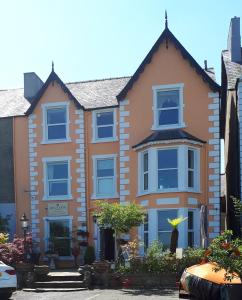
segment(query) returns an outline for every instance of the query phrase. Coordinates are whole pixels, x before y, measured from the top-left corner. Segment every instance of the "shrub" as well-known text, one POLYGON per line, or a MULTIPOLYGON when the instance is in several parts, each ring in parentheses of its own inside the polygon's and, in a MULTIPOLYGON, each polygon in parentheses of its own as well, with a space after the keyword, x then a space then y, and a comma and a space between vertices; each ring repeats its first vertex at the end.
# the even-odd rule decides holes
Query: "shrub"
POLYGON ((86 249, 84 256, 84 263, 89 265, 93 263, 95 260, 95 251, 93 246, 88 246, 86 249))
MULTIPOLYGON (((24 243, 24 239, 22 238, 15 237, 12 243, 8 243, 6 242, 2 244, 0 244, 0 260, 9 265, 14 265, 17 263, 24 261, 25 252, 24 243)), ((27 234, 26 241, 26 251, 29 253, 33 252, 32 251, 32 238, 30 234, 27 234)))
POLYGON ((201 263, 201 262, 203 259, 204 258, 205 250, 201 248, 189 248, 185 250, 182 258, 177 260, 177 262, 176 271, 177 271, 179 275, 181 275, 185 269, 191 266, 201 263))
POLYGON ((232 280, 235 277, 239 277, 242 281, 242 255, 241 253, 242 239, 237 238, 233 240, 231 240, 233 233, 231 230, 227 230, 219 236, 213 240, 205 254, 205 255, 208 260, 217 264, 213 271, 218 271, 224 268, 226 272, 224 277, 228 280, 232 280))

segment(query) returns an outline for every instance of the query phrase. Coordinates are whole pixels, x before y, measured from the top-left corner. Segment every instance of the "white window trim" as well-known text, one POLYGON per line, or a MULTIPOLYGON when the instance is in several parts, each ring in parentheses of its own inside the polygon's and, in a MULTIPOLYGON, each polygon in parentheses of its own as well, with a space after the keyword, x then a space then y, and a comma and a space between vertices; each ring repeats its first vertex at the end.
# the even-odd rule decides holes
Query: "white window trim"
POLYGON ((93 193, 91 199, 104 199, 108 198, 112 199, 115 198, 119 198, 119 196, 117 192, 117 154, 109 154, 105 155, 96 155, 92 156, 93 166, 93 193), (113 159, 114 161, 114 193, 109 195, 101 195, 97 194, 97 160, 99 160, 100 159, 113 159))
MULTIPOLYGON (((47 242, 49 238, 49 221, 62 220, 69 220, 69 225, 70 233, 71 233, 72 230, 72 228, 73 216, 59 216, 55 217, 43 217, 44 223, 44 246, 45 252, 48 251, 48 244, 47 242)), ((73 258, 72 254, 71 256, 59 256, 59 259, 62 260, 72 260, 73 258)), ((71 248, 72 246, 72 240, 71 242, 71 248)), ((71 238, 71 234, 70 235, 70 239, 71 238)))
POLYGON ((66 102, 58 102, 46 103, 41 105, 42 109, 42 139, 41 144, 51 144, 62 143, 71 142, 70 135, 69 124, 70 126, 69 109, 69 102, 65 101, 66 102), (63 106, 66 110, 66 138, 64 139, 49 140, 48 137, 47 128, 48 130, 47 121, 47 110, 51 108, 63 108, 63 106))
POLYGON ((72 199, 71 188, 71 182, 72 178, 71 175, 71 171, 70 162, 72 158, 69 156, 59 156, 57 157, 46 157, 42 158, 43 166, 43 180, 44 192, 43 199, 44 201, 51 200, 70 200, 72 199), (49 196, 48 193, 47 171, 47 163, 57 162, 61 162, 63 161, 67 161, 68 163, 68 173, 69 177, 68 178, 68 195, 60 196, 49 196))
POLYGON ((178 84, 160 85, 152 86, 153 94, 153 108, 152 106, 153 112, 153 124, 151 129, 154 130, 170 129, 179 128, 184 128, 185 124, 183 120, 183 111, 184 107, 183 98, 183 93, 184 83, 176 83, 178 84), (157 100, 157 92, 160 91, 167 91, 170 90, 179 90, 179 122, 178 124, 164 125, 159 125, 158 115, 157 100))
POLYGON ((200 188, 200 182, 201 178, 200 173, 200 149, 198 148, 186 145, 170 145, 172 146, 152 147, 150 148, 138 153, 138 187, 138 191, 137 196, 141 196, 149 194, 154 194, 174 192, 184 192, 201 193, 200 188), (178 188, 173 188, 160 190, 157 185, 158 179, 158 150, 167 150, 170 149, 178 149, 178 188), (188 149, 195 150, 195 183, 194 188, 188 188, 187 175, 188 171, 187 164, 188 149), (149 160, 148 158, 149 168, 148 172, 149 176, 149 183, 148 190, 144 191, 143 186, 142 158, 144 152, 148 152, 149 160))
POLYGON ((109 142, 118 141, 117 134, 117 109, 113 108, 106 108, 108 109, 94 110, 92 112, 92 143, 98 143, 109 142), (107 138, 98 138, 97 135, 97 124, 96 122, 98 113, 104 113, 106 112, 113 112, 113 137, 107 138))

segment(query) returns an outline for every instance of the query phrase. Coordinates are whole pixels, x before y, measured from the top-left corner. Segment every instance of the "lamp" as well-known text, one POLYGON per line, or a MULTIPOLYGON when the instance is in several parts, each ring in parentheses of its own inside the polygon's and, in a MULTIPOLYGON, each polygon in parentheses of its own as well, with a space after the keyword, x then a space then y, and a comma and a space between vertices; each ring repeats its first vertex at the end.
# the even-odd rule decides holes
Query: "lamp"
POLYGON ((26 239, 26 235, 29 224, 28 221, 29 223, 29 221, 26 216, 25 213, 24 213, 20 219, 22 230, 23 228, 24 236, 24 259, 26 262, 27 258, 27 254, 26 239))
POLYGON ((21 218, 20 220, 22 229, 23 229, 26 235, 26 230, 27 230, 29 225, 28 222, 29 221, 26 216, 25 213, 24 213, 21 218))

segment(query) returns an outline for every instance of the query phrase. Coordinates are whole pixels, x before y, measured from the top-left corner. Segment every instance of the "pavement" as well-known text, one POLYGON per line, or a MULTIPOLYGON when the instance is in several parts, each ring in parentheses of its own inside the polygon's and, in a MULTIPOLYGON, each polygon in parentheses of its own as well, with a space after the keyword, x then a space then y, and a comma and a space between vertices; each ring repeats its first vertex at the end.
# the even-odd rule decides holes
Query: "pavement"
POLYGON ((111 289, 106 290, 104 289, 97 289, 93 290, 88 290, 64 292, 45 292, 41 293, 31 292, 17 291, 11 298, 11 300, 63 300, 124 300, 141 300, 139 299, 146 300, 162 300, 171 300, 178 299, 178 292, 170 289, 165 289, 161 290, 155 289, 150 290, 132 289, 111 290, 111 289))

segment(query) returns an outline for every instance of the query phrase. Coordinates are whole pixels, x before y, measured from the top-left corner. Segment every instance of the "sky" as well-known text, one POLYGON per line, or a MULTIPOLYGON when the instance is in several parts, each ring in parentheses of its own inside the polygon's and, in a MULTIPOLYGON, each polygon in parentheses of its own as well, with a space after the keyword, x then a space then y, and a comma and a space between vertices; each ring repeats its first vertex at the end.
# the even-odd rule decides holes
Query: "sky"
POLYGON ((0 0, 0 35, 1 39, 0 48, 0 89, 23 87, 23 72, 36 72, 44 82, 51 71, 51 64, 53 59, 56 72, 64 82, 69 82, 132 75, 160 35, 164 29, 164 20, 165 10, 167 10, 169 28, 177 38, 202 67, 206 58, 209 67, 215 67, 217 80, 220 84, 221 50, 227 48, 226 42, 231 17, 242 15, 242 0, 236 0, 199 0, 103 0, 0 0))
POLYGON ((51 62, 54 61, 55 70, 64 82, 69 82, 132 75, 164 29, 164 16, 166 8, 168 15, 169 28, 201 66, 206 58, 209 66, 215 66, 218 82, 220 82, 220 64, 221 50, 226 48, 227 34, 231 17, 238 15, 242 10, 242 0, 234 0, 230 2, 226 0, 217 1, 213 0, 192 1, 186 0, 67 0, 0 0, 0 34, 1 38, 0 57, 0 89, 23 87, 23 73, 33 71, 37 73, 42 80, 46 80, 51 70, 51 62))

